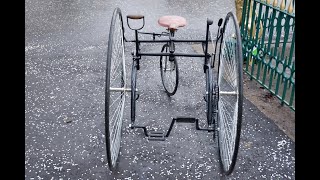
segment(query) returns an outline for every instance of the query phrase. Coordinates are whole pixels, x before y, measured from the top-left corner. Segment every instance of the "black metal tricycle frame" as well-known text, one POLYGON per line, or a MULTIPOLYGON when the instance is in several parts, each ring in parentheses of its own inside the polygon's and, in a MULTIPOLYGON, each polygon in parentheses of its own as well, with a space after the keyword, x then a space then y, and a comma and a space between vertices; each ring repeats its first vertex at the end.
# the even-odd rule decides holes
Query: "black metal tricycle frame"
MULTIPOLYGON (((211 104, 215 104, 217 101, 217 94, 216 92, 217 86, 213 87, 212 82, 212 68, 214 68, 215 57, 215 53, 210 54, 208 53, 209 31, 209 26, 213 24, 213 20, 207 19, 206 32, 206 36, 204 40, 186 40, 176 39, 174 36, 176 30, 171 30, 167 29, 167 32, 158 33, 150 32, 140 32, 139 30, 144 27, 144 16, 136 16, 127 15, 127 24, 129 28, 135 32, 135 40, 127 40, 124 35, 124 41, 127 42, 135 43, 135 50, 132 54, 133 61, 132 65, 131 88, 131 122, 130 129, 139 128, 143 129, 145 136, 147 136, 149 140, 166 140, 164 138, 169 136, 175 122, 190 123, 195 123, 197 130, 202 130, 210 132, 215 132, 215 120, 216 108, 212 107, 207 107, 207 120, 208 128, 200 128, 198 118, 182 117, 173 118, 170 125, 168 130, 166 133, 153 131, 148 131, 146 127, 144 126, 135 125, 135 102, 138 98, 136 95, 136 71, 140 69, 140 61, 142 57, 147 56, 152 56, 161 57, 168 56, 170 61, 179 56, 188 57, 203 57, 204 59, 203 70, 206 75, 206 94, 205 101, 215 101, 213 102, 207 102, 207 106, 211 106, 211 104), (175 53, 175 43, 201 43, 203 50, 203 54, 181 53, 175 53), (169 47, 169 53, 160 52, 162 53, 146 53, 140 51, 140 45, 144 43, 163 43, 169 47), (143 23, 142 27, 135 29, 131 27, 129 23, 129 19, 142 19, 143 23), (152 40, 139 40, 139 34, 148 35, 152 36, 152 40), (164 40, 156 40, 155 37, 168 36, 168 39, 164 40), (212 62, 209 58, 213 58, 212 62), (214 98, 210 97, 214 95, 214 98)), ((219 36, 219 30, 223 19, 220 19, 218 24, 219 28, 218 30, 217 37, 218 38, 213 41, 217 42, 221 36, 219 36)), ((217 46, 215 46, 215 51, 217 46)))
MULTIPOLYGON (((235 15, 230 11, 226 16, 222 28, 220 28, 223 20, 219 18, 216 39, 209 38, 209 27, 213 24, 213 20, 207 19, 206 28, 206 37, 202 40, 179 40, 174 37, 176 29, 168 28, 166 32, 159 33, 138 31, 144 27, 145 21, 143 15, 127 15, 127 26, 135 32, 135 40, 126 40, 124 31, 122 14, 120 9, 116 8, 113 14, 110 27, 107 58, 106 69, 105 120, 106 144, 108 164, 111 170, 115 168, 120 149, 122 123, 125 94, 127 92, 131 92, 131 122, 129 126, 131 129, 138 128, 143 129, 145 135, 150 140, 163 140, 170 135, 174 123, 194 123, 197 130, 213 132, 213 138, 217 140, 219 147, 220 160, 224 173, 227 175, 233 171, 237 157, 241 130, 243 94, 242 81, 242 62, 243 64, 241 38, 237 20, 235 15), (136 100, 140 97, 136 88, 137 72, 140 68, 140 58, 149 56, 160 57, 160 68, 162 82, 166 92, 170 96, 174 95, 178 86, 178 66, 176 58, 180 56, 187 57, 199 57, 204 58, 203 71, 205 73, 206 87, 206 92, 204 98, 206 102, 207 116, 207 128, 199 128, 199 119, 192 117, 177 117, 172 119, 169 128, 166 133, 149 130, 144 126, 135 125, 136 100), (135 43, 135 50, 132 54, 131 89, 126 88, 124 46, 124 42, 135 43), (202 43, 203 54, 179 53, 175 53, 175 43, 202 43), (151 53, 141 52, 140 47, 142 43, 163 43, 161 53, 151 53), (165 83, 163 73, 167 71, 167 62, 169 62, 169 71, 175 71, 175 84, 173 90, 167 89, 165 83), (110 102, 111 92, 118 93, 116 96, 120 98, 119 104, 120 110, 117 109, 112 112, 117 112, 120 118, 115 119, 110 116, 110 107, 114 104, 110 102), (120 76, 120 80, 116 86, 111 86, 111 75, 112 63, 119 62, 118 67, 121 65, 120 76), (142 20, 142 25, 138 28, 132 28, 128 20, 142 20), (213 70, 217 56, 218 70, 216 80, 213 80, 213 70), (208 51, 208 45, 209 41, 215 41, 215 44, 212 55, 208 51), (139 40, 139 34, 152 36, 152 40, 139 40), (156 37, 165 36, 169 38, 165 40, 156 40, 156 37), (165 68, 162 70, 162 61, 165 56, 165 68), (215 55, 218 48, 218 56, 215 55)), ((116 67, 114 71, 119 70, 116 67)))

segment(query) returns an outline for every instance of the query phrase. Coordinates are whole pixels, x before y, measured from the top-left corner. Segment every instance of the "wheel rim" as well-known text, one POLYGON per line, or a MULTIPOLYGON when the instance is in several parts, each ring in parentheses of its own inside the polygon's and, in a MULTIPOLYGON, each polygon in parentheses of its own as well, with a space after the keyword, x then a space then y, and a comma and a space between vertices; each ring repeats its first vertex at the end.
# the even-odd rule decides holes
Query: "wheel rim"
POLYGON ((107 62, 106 95, 106 110, 105 119, 106 123, 107 153, 109 167, 111 168, 115 167, 119 152, 120 148, 121 136, 121 132, 123 117, 125 98, 125 86, 126 88, 125 79, 126 79, 125 66, 124 45, 121 13, 120 9, 116 9, 114 12, 111 24, 109 37, 108 48, 107 62))
POLYGON ((235 163, 238 150, 240 133, 242 110, 242 54, 239 30, 234 16, 232 13, 228 13, 224 23, 224 31, 220 48, 219 59, 218 88, 219 90, 218 111, 219 143, 220 157, 223 168, 226 174, 230 174, 233 170, 235 163))
MULTIPOLYGON (((178 83, 178 66, 176 60, 175 56, 174 59, 175 60, 170 61, 168 56, 161 56, 160 59, 160 66, 162 82, 166 92, 171 96, 172 95, 174 95, 177 89, 178 83)), ((166 53, 168 50, 168 45, 164 45, 161 52, 162 52, 165 50, 166 53)))

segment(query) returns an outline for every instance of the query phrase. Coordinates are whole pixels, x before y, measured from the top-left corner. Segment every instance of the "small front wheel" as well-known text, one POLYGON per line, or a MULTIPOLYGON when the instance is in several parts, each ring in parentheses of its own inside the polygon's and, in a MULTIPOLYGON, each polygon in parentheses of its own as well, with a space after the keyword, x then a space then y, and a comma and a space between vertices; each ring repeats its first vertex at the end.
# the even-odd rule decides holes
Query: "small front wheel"
MULTIPOLYGON (((176 93, 179 81, 178 63, 177 62, 175 56, 171 61, 169 57, 170 56, 160 56, 160 68, 162 83, 167 94, 170 96, 174 95, 176 93)), ((169 46, 170 45, 166 44, 162 46, 161 52, 168 52, 169 46)))

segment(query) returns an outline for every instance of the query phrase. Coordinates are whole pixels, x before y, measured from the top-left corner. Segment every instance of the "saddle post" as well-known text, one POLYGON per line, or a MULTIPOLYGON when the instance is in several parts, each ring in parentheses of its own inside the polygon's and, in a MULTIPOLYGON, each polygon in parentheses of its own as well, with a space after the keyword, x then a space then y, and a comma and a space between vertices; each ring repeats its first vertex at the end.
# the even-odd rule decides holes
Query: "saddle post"
POLYGON ((170 40, 169 45, 169 53, 170 51, 169 61, 173 61, 174 59, 173 53, 175 52, 175 48, 174 44, 173 40, 174 42, 174 36, 175 30, 171 29, 168 31, 170 31, 169 40, 170 40))

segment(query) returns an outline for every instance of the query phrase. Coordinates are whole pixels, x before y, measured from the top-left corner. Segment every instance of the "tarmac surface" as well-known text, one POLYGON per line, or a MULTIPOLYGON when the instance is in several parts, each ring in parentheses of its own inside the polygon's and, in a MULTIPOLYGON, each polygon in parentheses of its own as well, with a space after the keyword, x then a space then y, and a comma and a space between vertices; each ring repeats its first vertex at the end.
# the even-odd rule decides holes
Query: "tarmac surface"
MULTIPOLYGON (((242 131, 238 158, 234 172, 229 177, 221 175, 217 143, 212 139, 212 133, 196 131, 193 124, 176 124, 168 138, 163 142, 147 140, 140 129, 132 130, 128 128, 130 117, 130 95, 128 94, 126 103, 118 168, 113 173, 108 169, 104 131, 104 91, 107 41, 112 13, 115 7, 120 7, 124 16, 128 14, 144 14, 146 19, 145 31, 161 32, 165 29, 157 25, 157 21, 160 16, 171 14, 186 17, 188 25, 176 33, 176 39, 201 39, 205 37, 206 18, 212 18, 215 24, 230 11, 235 12, 234 0, 210 1, 155 0, 151 2, 146 0, 128 1, 106 1, 100 0, 91 2, 82 0, 74 1, 54 1, 26 0, 25 5, 25 142, 25 179, 99 179, 242 179, 295 179, 295 144, 271 119, 266 116, 251 102, 244 98, 242 131)), ((137 85, 141 95, 137 103, 137 123, 166 132, 173 117, 182 116, 196 117, 200 119, 200 126, 205 126, 205 102, 203 98, 205 83, 202 67, 203 59, 184 57, 178 58, 180 78, 177 94, 170 98, 165 94, 160 78, 159 61, 156 57, 148 57, 141 60, 141 69, 138 73, 137 85)), ((129 81, 131 70, 131 52, 134 48, 133 44, 127 44, 125 54, 129 81)), ((189 44, 176 44, 177 52, 196 53, 195 49, 189 44)), ((142 52, 159 52, 162 45, 148 45, 141 48, 142 52)), ((125 24, 126 37, 132 40, 133 34, 125 24)), ((215 35, 215 25, 213 25, 213 35, 215 35)))

